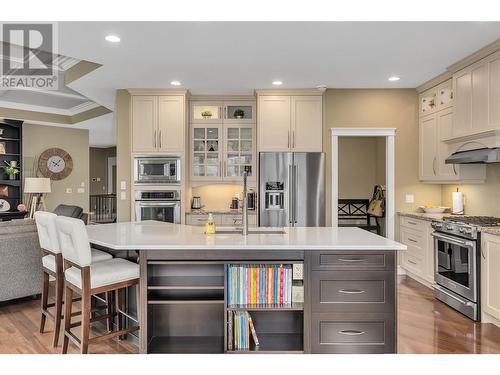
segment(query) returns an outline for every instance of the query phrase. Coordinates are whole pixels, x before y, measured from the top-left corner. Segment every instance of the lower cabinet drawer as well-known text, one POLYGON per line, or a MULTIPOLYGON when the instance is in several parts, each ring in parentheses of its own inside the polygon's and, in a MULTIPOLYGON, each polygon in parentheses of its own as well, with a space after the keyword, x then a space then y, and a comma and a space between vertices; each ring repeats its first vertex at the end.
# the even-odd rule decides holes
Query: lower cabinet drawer
POLYGON ((313 271, 311 275, 311 312, 383 312, 390 313, 394 311, 395 301, 395 283, 393 271, 313 271))
POLYGON ((337 251, 320 251, 314 252, 311 256, 311 262, 312 270, 316 270, 320 271, 325 270, 393 270, 395 261, 394 262, 395 252, 387 251, 363 251, 351 251, 347 252, 337 251))
POLYGON ((422 274, 424 269, 423 259, 417 254, 413 254, 410 252, 403 252, 402 255, 402 267, 409 271, 418 274, 422 274))
POLYGON ((312 314, 311 329, 311 347, 312 353, 333 353, 356 354, 385 353, 395 353, 395 321, 394 314, 312 314))

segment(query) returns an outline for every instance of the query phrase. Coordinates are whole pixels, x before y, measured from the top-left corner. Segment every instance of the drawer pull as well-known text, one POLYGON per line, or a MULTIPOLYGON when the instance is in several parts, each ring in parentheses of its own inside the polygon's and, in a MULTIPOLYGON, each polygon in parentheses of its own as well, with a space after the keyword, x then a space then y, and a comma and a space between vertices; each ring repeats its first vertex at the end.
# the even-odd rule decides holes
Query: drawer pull
POLYGON ((412 264, 417 265, 417 263, 409 259, 408 258, 408 262, 412 264))
POLYGON ((362 262, 365 260, 363 259, 356 258, 352 259, 349 259, 339 258, 338 260, 342 262, 362 262))
POLYGON ((354 289, 342 289, 338 291, 339 293, 350 294, 361 294, 366 292, 364 290, 354 289))
POLYGON ((418 223, 411 221, 407 220, 407 223, 413 225, 417 225, 418 223))
POLYGON ((343 335, 354 336, 362 335, 366 332, 362 331, 354 330, 341 330, 343 331, 339 331, 338 333, 343 335))
POLYGON ((408 241, 415 243, 418 243, 418 241, 413 239, 409 237, 408 238, 407 237, 408 241))

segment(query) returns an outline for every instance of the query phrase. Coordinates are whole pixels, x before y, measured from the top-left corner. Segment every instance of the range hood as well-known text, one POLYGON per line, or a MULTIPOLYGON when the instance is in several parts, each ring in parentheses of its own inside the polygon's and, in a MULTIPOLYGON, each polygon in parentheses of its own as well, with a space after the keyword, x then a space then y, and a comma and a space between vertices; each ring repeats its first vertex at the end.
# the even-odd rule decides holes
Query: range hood
POLYGON ((445 161, 446 164, 477 164, 496 163, 500 163, 500 147, 493 148, 483 148, 456 152, 449 156, 445 161))

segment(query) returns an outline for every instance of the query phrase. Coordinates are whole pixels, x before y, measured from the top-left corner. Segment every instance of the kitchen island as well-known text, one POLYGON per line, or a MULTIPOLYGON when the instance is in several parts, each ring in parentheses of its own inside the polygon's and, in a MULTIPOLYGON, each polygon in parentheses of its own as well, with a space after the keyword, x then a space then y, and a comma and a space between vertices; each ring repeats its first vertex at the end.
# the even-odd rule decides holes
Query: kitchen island
MULTIPOLYGON (((138 259, 140 266, 140 298, 137 299, 140 325, 139 346, 141 353, 395 353, 396 346, 396 251, 405 250, 406 246, 357 228, 331 228, 325 227, 303 228, 285 228, 282 232, 272 233, 265 230, 245 236, 227 231, 213 235, 204 235, 203 228, 162 222, 146 221, 88 226, 89 240, 95 246, 131 259, 138 259), (227 297, 230 289, 228 275, 229 267, 254 267, 290 267, 297 271, 293 283, 299 297, 290 303, 266 304, 230 304, 227 297), (239 312, 250 312, 260 345, 252 343, 247 349, 234 350, 232 318, 239 312)), ((135 314, 135 298, 129 298, 129 315, 135 314)))

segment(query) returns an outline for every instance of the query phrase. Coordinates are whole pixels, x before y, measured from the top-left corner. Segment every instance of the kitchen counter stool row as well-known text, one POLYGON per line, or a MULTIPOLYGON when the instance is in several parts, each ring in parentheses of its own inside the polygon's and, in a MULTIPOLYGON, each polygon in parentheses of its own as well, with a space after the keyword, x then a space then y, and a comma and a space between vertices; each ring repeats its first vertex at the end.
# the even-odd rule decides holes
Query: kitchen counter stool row
POLYGON ((63 290, 65 295, 64 301, 65 311, 64 340, 62 350, 63 354, 67 352, 69 339, 79 348, 82 354, 86 354, 90 343, 116 337, 124 338, 126 334, 139 329, 138 324, 124 329, 125 317, 133 319, 124 312, 124 288, 139 284, 139 265, 124 259, 113 258, 110 254, 90 247, 86 227, 82 220, 73 218, 64 217, 48 212, 39 211, 35 213, 35 217, 40 245, 44 254, 42 259, 43 271, 43 281, 41 309, 40 334, 44 332, 47 317, 54 322, 54 331, 53 346, 57 347, 62 318, 63 290), (101 320, 107 320, 107 333, 101 336, 90 338, 90 324, 101 320), (48 304, 49 282, 51 277, 55 279, 55 303, 48 304), (93 308, 91 302, 92 296, 104 303, 104 306, 93 308), (72 304, 77 301, 81 301, 81 311, 73 313, 72 304), (79 339, 70 329, 81 325, 81 334, 79 339), (72 317, 81 314, 81 322, 72 322, 72 317), (118 330, 113 332, 113 320, 116 316, 118 330), (101 309, 105 309, 105 314, 96 314, 101 309), (79 298, 73 299, 73 293, 79 294, 79 298), (99 294, 105 294, 105 299, 99 298, 99 294), (117 298, 112 298, 115 292, 117 298), (54 308, 53 314, 49 311, 54 308))

